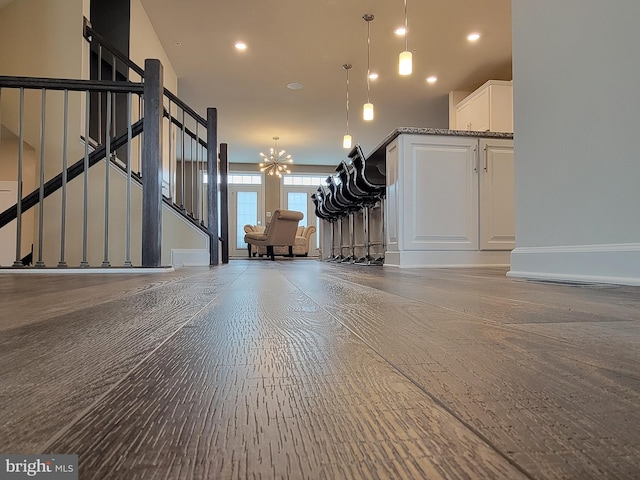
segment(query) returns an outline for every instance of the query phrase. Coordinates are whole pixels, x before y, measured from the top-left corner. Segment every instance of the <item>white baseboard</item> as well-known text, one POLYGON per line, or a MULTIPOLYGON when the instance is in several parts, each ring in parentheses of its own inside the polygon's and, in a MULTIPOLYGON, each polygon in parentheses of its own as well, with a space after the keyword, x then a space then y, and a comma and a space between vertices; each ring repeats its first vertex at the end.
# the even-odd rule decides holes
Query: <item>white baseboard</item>
POLYGON ((389 266, 403 268, 448 268, 502 266, 509 266, 510 251, 461 251, 386 251, 384 266, 389 266))
POLYGON ((174 267, 163 266, 161 267, 96 267, 78 268, 72 267, 60 268, 56 267, 40 268, 33 267, 21 268, 6 267, 0 268, 0 274, 21 275, 38 275, 77 274, 147 274, 166 273, 175 271, 174 267))
POLYGON ((209 266, 210 262, 210 258, 209 251, 204 249, 171 249, 171 265, 174 267, 184 267, 205 266, 209 266))
POLYGON ((506 274, 511 277, 556 281, 570 281, 584 283, 600 283, 630 285, 640 285, 640 243, 629 244, 581 245, 546 247, 518 247, 511 252, 511 270, 506 274))

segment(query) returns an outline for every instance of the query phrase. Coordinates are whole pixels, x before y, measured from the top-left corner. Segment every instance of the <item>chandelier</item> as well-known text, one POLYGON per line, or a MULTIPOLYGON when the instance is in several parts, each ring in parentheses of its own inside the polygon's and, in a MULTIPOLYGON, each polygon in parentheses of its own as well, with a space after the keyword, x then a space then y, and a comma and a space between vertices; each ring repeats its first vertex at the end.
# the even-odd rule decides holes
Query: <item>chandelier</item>
POLYGON ((280 178, 284 173, 290 174, 291 172, 288 168, 287 164, 294 163, 291 154, 285 155, 286 151, 282 150, 278 151, 277 141, 280 139, 277 136, 273 138, 275 146, 270 148, 270 153, 268 156, 261 152, 260 153, 262 160, 259 165, 261 173, 262 171, 269 175, 276 175, 280 178))

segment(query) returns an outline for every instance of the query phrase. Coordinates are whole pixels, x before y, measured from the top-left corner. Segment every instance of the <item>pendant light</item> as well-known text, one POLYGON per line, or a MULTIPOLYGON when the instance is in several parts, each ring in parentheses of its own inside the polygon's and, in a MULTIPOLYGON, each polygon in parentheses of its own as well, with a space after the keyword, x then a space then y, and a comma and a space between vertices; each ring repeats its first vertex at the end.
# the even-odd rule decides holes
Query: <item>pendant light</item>
POLYGON ((346 133, 343 138, 343 148, 350 149, 352 145, 352 138, 349 132, 349 71, 353 66, 350 64, 343 64, 343 68, 346 72, 346 133))
POLYGON ((374 19, 374 15, 370 14, 366 14, 362 17, 367 23, 367 103, 364 104, 363 111, 363 118, 365 121, 369 121, 373 120, 374 116, 374 107, 370 100, 370 22, 374 19))
POLYGON ((404 76, 412 74, 412 54, 408 48, 408 25, 407 4, 407 0, 404 0, 404 17, 405 25, 404 23, 405 33, 405 50, 399 54, 399 74, 404 76))

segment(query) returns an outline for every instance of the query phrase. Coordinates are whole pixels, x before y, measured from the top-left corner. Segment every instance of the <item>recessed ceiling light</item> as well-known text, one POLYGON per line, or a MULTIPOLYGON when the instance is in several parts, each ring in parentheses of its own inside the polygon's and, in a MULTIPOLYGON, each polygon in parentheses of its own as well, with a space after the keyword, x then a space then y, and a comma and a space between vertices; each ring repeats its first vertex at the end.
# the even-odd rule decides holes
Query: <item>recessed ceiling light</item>
POLYGON ((236 42, 235 47, 236 49, 241 50, 246 50, 247 48, 247 47, 246 43, 242 42, 236 42))
POLYGON ((472 33, 467 36, 468 41, 473 42, 477 41, 480 37, 480 34, 478 33, 472 33))
POLYGON ((380 76, 377 73, 373 72, 369 74, 369 79, 374 80, 375 80, 380 76))
POLYGON ((303 85, 300 83, 296 82, 292 82, 287 84, 287 88, 294 90, 301 89, 303 88, 303 85))
POLYGON ((406 30, 404 27, 400 27, 394 30, 395 35, 399 36, 403 36, 406 34, 406 30))
POLYGON ((432 75, 426 78, 426 81, 431 84, 435 83, 437 81, 437 77, 432 75))

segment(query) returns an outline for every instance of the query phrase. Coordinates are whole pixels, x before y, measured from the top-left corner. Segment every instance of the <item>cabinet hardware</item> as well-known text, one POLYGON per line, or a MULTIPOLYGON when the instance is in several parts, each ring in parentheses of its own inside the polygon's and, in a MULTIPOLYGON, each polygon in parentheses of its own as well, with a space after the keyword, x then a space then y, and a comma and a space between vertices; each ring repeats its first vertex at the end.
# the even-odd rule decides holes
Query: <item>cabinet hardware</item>
POLYGON ((487 172, 488 172, 488 152, 486 144, 484 147, 484 171, 487 172))
POLYGON ((478 171, 478 153, 477 146, 474 146, 474 156, 473 171, 477 173, 478 171))

